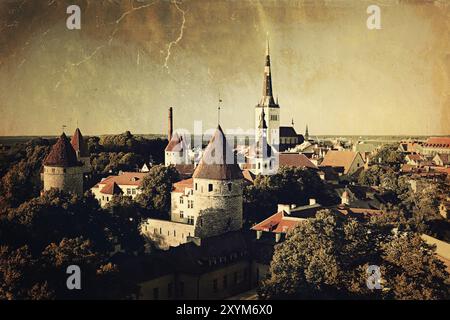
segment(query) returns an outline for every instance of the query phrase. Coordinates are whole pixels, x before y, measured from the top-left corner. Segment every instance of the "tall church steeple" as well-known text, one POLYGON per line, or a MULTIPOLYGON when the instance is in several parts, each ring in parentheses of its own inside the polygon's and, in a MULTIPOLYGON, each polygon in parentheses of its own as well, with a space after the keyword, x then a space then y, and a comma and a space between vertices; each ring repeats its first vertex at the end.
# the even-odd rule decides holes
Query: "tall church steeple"
MULTIPOLYGON (((271 62, 269 40, 267 35, 266 42, 266 54, 264 70, 263 89, 263 93, 262 98, 255 108, 255 128, 257 132, 259 128, 263 123, 261 121, 261 117, 263 117, 265 121, 268 142, 276 149, 278 148, 279 142, 280 114, 280 108, 278 102, 275 102, 273 91, 272 83, 271 62), (260 112, 262 108, 264 112, 260 112)), ((257 134, 256 139, 258 139, 258 132, 257 134)))
POLYGON ((275 105, 275 102, 273 96, 271 70, 270 51, 268 35, 266 41, 266 58, 264 71, 263 88, 263 95, 262 99, 261 104, 265 106, 271 106, 275 105))

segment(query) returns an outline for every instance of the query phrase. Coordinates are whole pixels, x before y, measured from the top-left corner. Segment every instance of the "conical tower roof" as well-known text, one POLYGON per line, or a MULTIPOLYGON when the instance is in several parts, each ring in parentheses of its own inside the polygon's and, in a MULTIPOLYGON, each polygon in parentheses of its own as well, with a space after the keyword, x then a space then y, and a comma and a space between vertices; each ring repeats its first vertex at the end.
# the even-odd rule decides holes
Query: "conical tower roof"
POLYGON ((50 152, 44 161, 44 166, 68 167, 78 166, 77 157, 75 151, 65 133, 63 133, 58 140, 53 146, 50 152))
POLYGON ((204 152, 201 160, 194 172, 193 178, 197 178, 217 180, 229 180, 242 179, 243 177, 241 170, 236 161, 233 150, 227 142, 225 135, 219 124, 204 152))
POLYGON ((79 128, 77 128, 74 133, 71 140, 71 144, 75 151, 78 152, 80 157, 89 157, 89 154, 87 144, 86 144, 79 128))

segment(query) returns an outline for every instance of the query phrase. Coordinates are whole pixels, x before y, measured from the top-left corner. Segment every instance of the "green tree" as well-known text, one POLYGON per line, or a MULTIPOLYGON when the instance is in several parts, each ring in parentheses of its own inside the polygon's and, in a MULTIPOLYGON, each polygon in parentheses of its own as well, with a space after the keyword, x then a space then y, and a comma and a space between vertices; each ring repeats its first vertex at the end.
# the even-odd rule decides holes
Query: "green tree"
POLYGON ((143 180, 141 188, 142 188, 142 193, 137 196, 136 200, 142 207, 155 214, 162 216, 166 216, 170 210, 171 192, 173 188, 173 183, 179 181, 179 172, 172 166, 166 167, 162 165, 156 165, 151 168, 148 175, 143 180))
POLYGON ((309 203, 309 199, 313 198, 323 205, 337 204, 339 200, 335 194, 320 178, 317 173, 309 169, 298 168, 294 167, 281 167, 277 174, 265 176, 258 175, 253 184, 244 188, 244 210, 245 218, 252 222, 258 222, 275 212, 277 204, 289 204, 304 205, 309 203))
POLYGON ((120 245, 122 249, 128 252, 133 252, 142 251, 144 247, 144 239, 140 233, 139 226, 142 220, 142 209, 139 204, 128 196, 116 195, 112 199, 107 205, 105 209, 108 211, 110 223, 107 225, 114 239, 114 242, 120 245))
POLYGON ((395 299, 438 299, 449 298, 448 283, 448 274, 445 270, 445 265, 437 258, 432 249, 416 234, 401 230, 396 233, 387 224, 361 223, 335 214, 327 210, 323 210, 313 219, 303 222, 290 233, 286 241, 276 246, 274 255, 270 267, 270 278, 262 282, 259 292, 260 297, 267 299, 275 298, 328 299, 370 298, 395 299), (366 285, 368 265, 380 265, 383 290, 370 290, 366 285), (409 289, 413 288, 422 288, 422 292, 409 289))

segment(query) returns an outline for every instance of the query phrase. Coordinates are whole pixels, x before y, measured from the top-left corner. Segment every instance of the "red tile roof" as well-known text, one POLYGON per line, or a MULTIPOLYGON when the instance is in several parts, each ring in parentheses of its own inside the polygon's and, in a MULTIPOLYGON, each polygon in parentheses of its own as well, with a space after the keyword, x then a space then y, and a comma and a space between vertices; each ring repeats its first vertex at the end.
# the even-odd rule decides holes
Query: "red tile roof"
POLYGON ((236 162, 234 158, 234 153, 227 141, 224 133, 219 124, 204 152, 201 160, 194 172, 193 177, 197 178, 217 180, 229 180, 242 179, 243 177, 241 170, 236 162))
POLYGON ((109 176, 97 184, 99 185, 115 183, 119 185, 141 186, 143 180, 148 174, 148 172, 122 172, 122 173, 116 176, 116 175, 109 176))
POLYGON ((45 159, 43 164, 46 166, 65 167, 73 167, 79 165, 75 151, 69 141, 66 135, 63 133, 57 141, 52 147, 51 151, 45 159))
POLYGON ((441 148, 450 148, 450 137, 429 137, 424 145, 424 147, 441 148))
POLYGON ((331 150, 326 153, 326 154, 320 166, 343 167, 344 169, 344 173, 346 174, 350 168, 353 162, 358 155, 358 152, 348 151, 339 151, 331 150))
POLYGON ((189 178, 189 179, 182 180, 178 182, 174 183, 173 188, 173 192, 184 193, 185 189, 188 188, 192 189, 193 187, 193 178, 189 178))
POLYGON ((279 156, 279 166, 287 166, 300 167, 305 168, 318 169, 317 166, 312 163, 304 154, 298 153, 280 153, 279 156))
POLYGON ((83 137, 79 128, 77 128, 74 133, 71 140, 71 144, 74 149, 74 150, 79 152, 80 157, 89 157, 89 154, 87 145, 83 137))
POLYGON ((116 182, 111 182, 113 183, 108 183, 108 184, 104 186, 100 192, 104 194, 114 195, 118 195, 123 193, 122 189, 118 186, 116 182))
POLYGON ((186 151, 186 144, 185 139, 181 135, 176 132, 175 132, 172 137, 165 149, 165 151, 174 152, 181 152, 186 151))
POLYGON ((300 223, 302 219, 286 219, 283 211, 280 211, 261 222, 251 228, 252 230, 257 231, 261 231, 277 233, 286 233, 292 229, 300 223))

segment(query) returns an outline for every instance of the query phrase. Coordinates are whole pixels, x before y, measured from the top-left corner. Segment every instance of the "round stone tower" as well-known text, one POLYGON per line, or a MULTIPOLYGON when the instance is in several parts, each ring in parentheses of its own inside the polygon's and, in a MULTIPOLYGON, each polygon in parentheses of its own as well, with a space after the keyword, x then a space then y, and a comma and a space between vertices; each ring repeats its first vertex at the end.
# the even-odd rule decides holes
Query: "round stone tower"
POLYGON ((44 164, 43 178, 44 182, 44 191, 50 190, 52 188, 75 193, 79 195, 83 194, 83 164, 77 160, 77 156, 75 151, 66 135, 63 133, 52 148, 49 154, 45 159, 43 164, 44 164))
POLYGON ((193 175, 193 186, 194 198, 193 205, 197 215, 194 219, 195 229, 195 236, 200 237, 208 237, 217 235, 232 231, 238 230, 242 228, 243 189, 243 178, 242 173, 237 163, 232 149, 227 142, 224 133, 219 125, 205 150, 202 158, 193 175))

